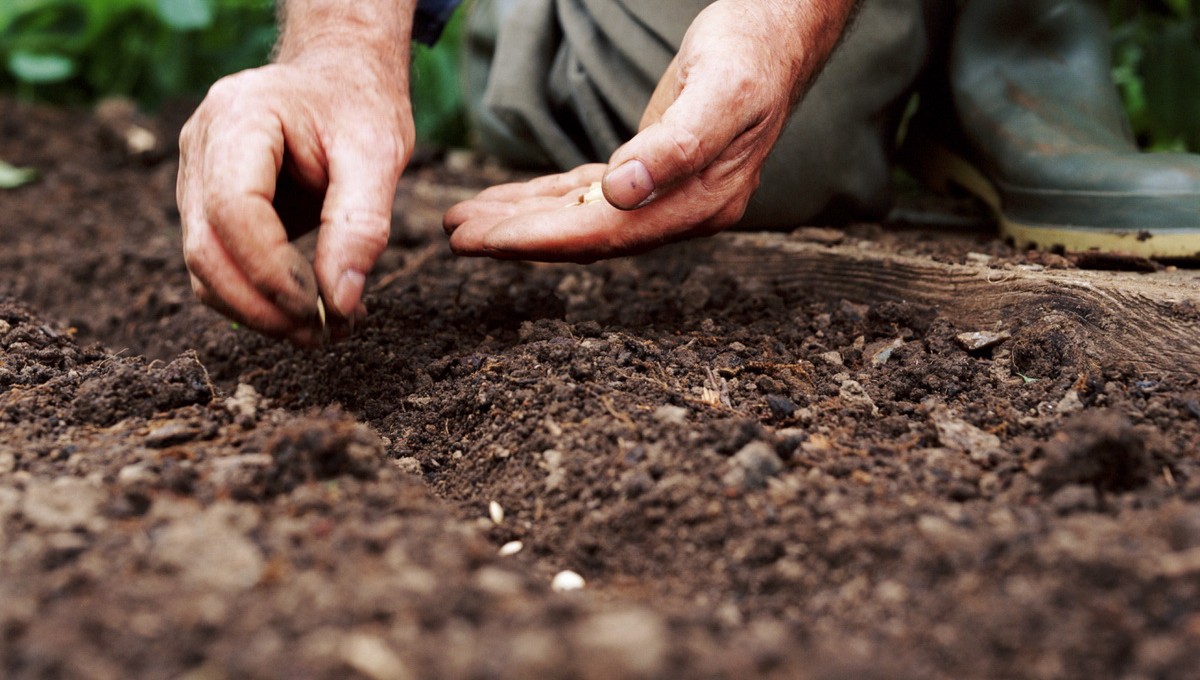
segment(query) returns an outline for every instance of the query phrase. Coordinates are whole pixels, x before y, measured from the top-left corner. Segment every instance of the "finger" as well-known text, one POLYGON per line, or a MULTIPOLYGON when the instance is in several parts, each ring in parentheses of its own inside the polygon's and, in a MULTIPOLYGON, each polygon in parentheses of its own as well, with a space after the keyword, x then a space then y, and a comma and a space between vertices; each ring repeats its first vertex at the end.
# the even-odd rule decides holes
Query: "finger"
POLYGON ((639 132, 650 125, 659 121, 678 95, 680 90, 678 75, 679 63, 679 54, 672 59, 653 92, 644 112, 638 127, 639 132))
POLYGON ((488 188, 478 194, 475 199, 494 201, 511 201, 535 196, 562 195, 579 187, 587 187, 592 182, 601 180, 606 164, 594 163, 579 166, 567 172, 543 176, 524 182, 504 184, 488 188))
POLYGON ((580 210, 593 207, 600 204, 583 205, 574 200, 567 204, 568 198, 562 197, 524 199, 519 202, 490 202, 477 208, 464 208, 461 214, 463 218, 447 231, 451 236, 451 248, 460 254, 482 254, 483 240, 486 234, 498 224, 509 219, 521 219, 540 213, 565 211, 561 217, 565 222, 588 218, 580 210))
MULTIPOLYGON (((475 236, 474 253, 505 259, 522 259, 587 263, 601 258, 634 253, 654 246, 638 247, 637 226, 634 216, 605 204, 594 204, 585 208, 589 213, 586 218, 564 217, 566 211, 545 212, 508 219, 497 224, 483 233, 475 236)), ((456 245, 452 237, 452 248, 456 245)))
POLYGON ((753 121, 747 120, 754 108, 739 99, 745 93, 738 91, 736 75, 743 73, 710 61, 691 67, 692 76, 673 103, 663 112, 659 120, 648 125, 612 155, 603 182, 604 193, 610 204, 623 209, 636 209, 660 196, 685 179, 698 173, 718 157, 741 132, 751 126, 753 121))
POLYGON ((490 221, 494 223, 517 214, 518 208, 516 202, 509 200, 483 200, 478 197, 454 205, 443 215, 443 228, 446 234, 450 235, 463 224, 472 221, 490 221))
POLYGON ((272 205, 276 177, 282 162, 284 132, 279 120, 273 116, 257 116, 225 127, 211 139, 206 154, 203 175, 205 180, 204 217, 237 273, 224 272, 231 280, 215 287, 212 277, 202 277, 226 302, 250 317, 250 310, 240 307, 238 302, 255 298, 247 291, 234 290, 235 286, 247 285, 295 321, 314 323, 316 316, 317 288, 311 266, 288 240, 283 226, 272 205), (224 295, 222 291, 229 291, 236 299, 224 295))
POLYGON ((710 236, 736 222, 745 208, 745 201, 726 191, 709 191, 704 177, 698 176, 686 181, 668 196, 635 212, 620 210, 602 201, 573 208, 517 216, 501 221, 476 238, 478 243, 474 252, 464 254, 483 255, 503 259, 526 259, 548 261, 590 262, 605 258, 636 254, 691 237, 710 236))
POLYGON ((329 153, 329 184, 321 220, 314 263, 318 282, 325 297, 326 307, 331 313, 344 319, 352 318, 361 299, 366 277, 387 245, 391 222, 391 212, 400 171, 407 159, 407 150, 397 141, 342 138, 329 153))
POLYGON ((188 253, 198 253, 199 257, 189 257, 189 267, 193 291, 202 302, 228 318, 272 337, 286 338, 301 346, 312 346, 318 343, 319 336, 315 328, 307 324, 300 324, 280 310, 254 288, 215 240, 209 239, 206 245, 191 244, 188 249, 188 253))
POLYGON ((575 187, 564 194, 549 196, 536 196, 523 199, 506 201, 471 199, 452 206, 443 217, 443 228, 447 234, 452 234, 462 223, 489 221, 493 223, 522 213, 555 209, 565 207, 575 207, 582 204, 588 187, 575 187))
POLYGON ((203 179, 196 170, 197 164, 191 162, 191 151, 203 144, 192 135, 181 137, 181 153, 180 170, 177 185, 177 198, 180 208, 184 254, 195 295, 208 306, 231 319, 269 335, 277 337, 289 337, 299 344, 310 344, 312 333, 259 293, 215 236, 207 220, 203 203, 203 179))

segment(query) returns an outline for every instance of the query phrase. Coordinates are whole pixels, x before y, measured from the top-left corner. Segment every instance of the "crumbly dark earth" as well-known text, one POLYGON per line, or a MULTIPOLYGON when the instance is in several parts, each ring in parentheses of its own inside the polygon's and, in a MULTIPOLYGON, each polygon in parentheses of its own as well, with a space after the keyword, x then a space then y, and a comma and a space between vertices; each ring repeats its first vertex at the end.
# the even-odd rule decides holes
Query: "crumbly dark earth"
MULTIPOLYGON (((459 155, 415 169, 399 190, 393 241, 369 283, 370 318, 351 340, 321 351, 300 351, 238 328, 193 301, 180 254, 174 158, 130 159, 90 114, 0 102, 0 159, 42 171, 39 183, 0 194, 0 676, 11 678, 1035 678, 1200 678, 1200 390, 1194 376, 1143 375, 1120 363, 1085 361, 1067 335, 1045 326, 1014 327, 1000 344, 968 351, 954 327, 929 308, 801 297, 745 281, 706 262, 704 245, 589 266, 554 266, 455 259, 440 234, 439 211, 506 173, 459 155), (582 591, 554 592, 551 577, 567 568, 587 579, 582 591), (515 556, 497 554, 511 540, 524 546, 515 556)), ((1016 252, 982 232, 955 239, 860 226, 849 235, 953 260, 972 252, 1019 261, 1062 257, 1016 252)))

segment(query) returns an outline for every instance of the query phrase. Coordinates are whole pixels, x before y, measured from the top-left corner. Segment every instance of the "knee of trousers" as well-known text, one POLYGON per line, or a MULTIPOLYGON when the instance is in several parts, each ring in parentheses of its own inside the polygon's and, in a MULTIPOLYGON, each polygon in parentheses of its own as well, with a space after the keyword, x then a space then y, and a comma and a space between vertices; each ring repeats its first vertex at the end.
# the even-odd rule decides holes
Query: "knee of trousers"
POLYGON ((943 0, 865 0, 847 34, 800 102, 763 167, 760 184, 740 224, 747 228, 782 229, 808 223, 840 223, 883 218, 892 204, 891 167, 897 127, 919 77, 945 46, 950 6, 943 0))

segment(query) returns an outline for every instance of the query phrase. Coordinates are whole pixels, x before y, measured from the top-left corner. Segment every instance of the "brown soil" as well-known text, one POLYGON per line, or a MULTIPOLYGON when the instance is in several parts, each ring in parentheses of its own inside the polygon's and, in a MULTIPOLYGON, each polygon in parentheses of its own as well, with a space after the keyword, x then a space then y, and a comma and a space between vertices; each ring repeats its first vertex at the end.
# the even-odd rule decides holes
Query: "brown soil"
MULTIPOLYGON (((678 678, 1200 678, 1200 391, 1193 377, 1150 376, 1081 358, 1073 339, 1048 324, 1015 329, 998 345, 972 350, 934 310, 898 303, 863 306, 750 285, 706 262, 699 245, 580 268, 454 259, 439 232, 440 210, 505 173, 459 157, 415 169, 400 190, 393 242, 370 284, 370 319, 352 340, 323 351, 299 351, 237 328, 192 300, 179 251, 173 160, 133 160, 102 142, 101 126, 88 115, 0 102, 0 159, 42 170, 40 183, 0 194, 0 676, 11 678, 678 678), (565 568, 587 579, 583 591, 554 593, 550 579, 565 568), (514 556, 496 554, 510 540, 525 546, 514 556)), ((974 252, 1070 267, 1064 257, 1017 253, 980 231, 958 239, 862 226, 849 235, 953 260, 974 252)))

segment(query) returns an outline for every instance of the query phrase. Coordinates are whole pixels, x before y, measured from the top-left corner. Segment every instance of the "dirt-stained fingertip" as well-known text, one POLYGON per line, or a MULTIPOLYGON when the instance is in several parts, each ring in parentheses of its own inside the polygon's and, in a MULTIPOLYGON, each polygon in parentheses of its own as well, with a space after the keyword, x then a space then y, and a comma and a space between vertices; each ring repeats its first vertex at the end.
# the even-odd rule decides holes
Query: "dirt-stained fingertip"
POLYGON ((283 263, 288 276, 283 283, 286 289, 273 291, 268 296, 277 306, 294 319, 307 320, 320 325, 318 306, 320 295, 313 265, 307 259, 294 245, 289 244, 277 250, 286 261, 283 263))

